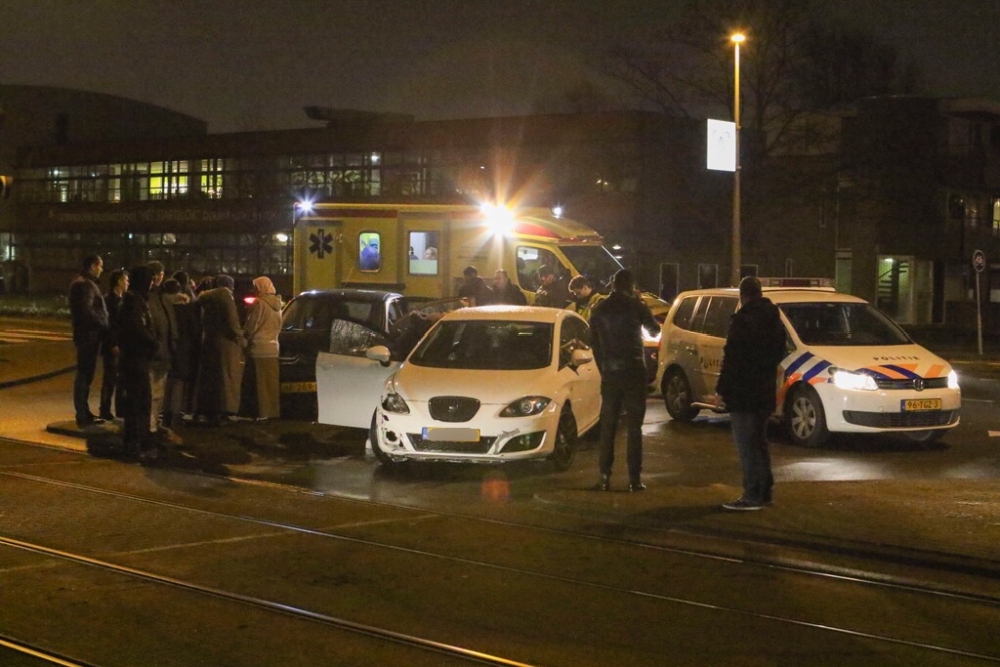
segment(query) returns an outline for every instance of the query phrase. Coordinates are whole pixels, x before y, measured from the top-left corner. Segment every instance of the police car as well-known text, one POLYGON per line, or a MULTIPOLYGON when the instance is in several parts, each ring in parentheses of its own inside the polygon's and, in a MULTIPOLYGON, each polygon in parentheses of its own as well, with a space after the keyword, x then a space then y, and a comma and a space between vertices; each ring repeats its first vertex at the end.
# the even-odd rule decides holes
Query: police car
MULTIPOLYGON (((956 374, 949 363, 912 341, 896 323, 861 298, 835 292, 831 287, 767 287, 777 281, 763 279, 765 296, 777 305, 787 332, 787 355, 780 364, 776 416, 783 421, 794 444, 816 447, 824 443, 831 433, 873 433, 900 432, 917 441, 932 441, 960 423, 961 395, 956 374)), ((730 319, 740 304, 737 288, 721 288, 683 292, 676 298, 662 327, 657 382, 671 418, 689 422, 703 409, 714 409, 713 400, 730 319)))

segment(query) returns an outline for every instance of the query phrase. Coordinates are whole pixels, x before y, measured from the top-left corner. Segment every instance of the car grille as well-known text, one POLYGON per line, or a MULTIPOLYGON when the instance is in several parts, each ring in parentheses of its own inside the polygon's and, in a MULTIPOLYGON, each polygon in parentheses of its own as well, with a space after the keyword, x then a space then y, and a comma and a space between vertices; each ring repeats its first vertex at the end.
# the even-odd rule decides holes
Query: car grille
POLYGON ((473 418, 480 408, 480 401, 475 398, 451 396, 442 396, 429 399, 429 411, 432 418, 438 421, 451 423, 466 422, 473 418))
POLYGON ((843 413, 845 421, 851 424, 868 427, 885 429, 946 426, 955 423, 959 416, 959 410, 943 411, 907 412, 889 413, 852 411, 848 410, 843 413))
POLYGON ((917 389, 918 379, 922 384, 922 389, 932 389, 947 388, 948 384, 948 377, 924 379, 920 378, 914 379, 876 379, 878 389, 893 390, 912 390, 917 389))
POLYGON ((495 437, 485 437, 475 442, 439 441, 425 440, 420 433, 407 433, 411 444, 416 451, 421 452, 459 453, 474 454, 484 454, 489 451, 496 439, 495 437))

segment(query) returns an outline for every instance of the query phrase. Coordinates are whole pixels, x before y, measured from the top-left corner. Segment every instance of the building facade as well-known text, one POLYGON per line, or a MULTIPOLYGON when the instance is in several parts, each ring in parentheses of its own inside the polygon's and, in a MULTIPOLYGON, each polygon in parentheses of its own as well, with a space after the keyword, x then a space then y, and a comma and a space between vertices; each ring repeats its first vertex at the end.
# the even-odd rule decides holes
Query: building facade
MULTIPOLYGON (((292 233, 296 201, 451 203, 497 201, 534 206, 562 206, 565 214, 599 231, 623 262, 636 270, 641 286, 669 298, 682 290, 728 283, 732 216, 732 175, 705 169, 705 122, 636 111, 419 122, 408 116, 307 108, 307 116, 323 126, 292 130, 208 135, 203 122, 159 107, 75 91, 0 87, 5 116, 0 129, 0 171, 10 183, 0 201, 0 241, 5 289, 63 290, 85 254, 100 252, 109 268, 154 260, 195 275, 223 272, 245 278, 268 274, 286 295, 291 291, 292 233)), ((742 273, 834 278, 839 289, 870 299, 902 323, 968 327, 975 308, 972 250, 982 250, 989 261, 979 279, 989 329, 1000 326, 1000 226, 1000 106, 986 102, 902 97, 862 100, 846 111, 807 118, 768 159, 743 164, 742 273)))

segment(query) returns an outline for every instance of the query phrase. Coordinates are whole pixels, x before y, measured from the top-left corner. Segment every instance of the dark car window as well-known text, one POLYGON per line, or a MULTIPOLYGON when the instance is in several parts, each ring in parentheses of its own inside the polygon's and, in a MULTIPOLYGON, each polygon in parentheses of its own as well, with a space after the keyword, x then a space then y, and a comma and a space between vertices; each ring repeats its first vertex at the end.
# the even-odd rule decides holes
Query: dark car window
POLYGON ((571 360, 573 352, 577 349, 590 349, 590 331, 588 325, 581 320, 571 317, 567 317, 563 322, 560 336, 559 367, 561 368, 569 364, 571 360))
POLYGON ((282 329, 286 331, 308 331, 312 330, 323 331, 328 329, 332 320, 332 313, 327 301, 319 299, 305 298, 299 298, 292 300, 282 314, 282 329))
POLYGON ((690 329, 695 306, 699 297, 693 296, 682 300, 674 316, 673 325, 681 329, 690 329))
POLYGON ((867 303, 817 303, 781 304, 780 307, 803 343, 810 345, 877 346, 909 344, 911 340, 898 326, 882 313, 867 303))
POLYGON ((707 308, 703 328, 705 334, 721 338, 727 337, 730 321, 735 311, 739 301, 737 297, 721 296, 713 296, 707 308))
POLYGON ((407 363, 423 366, 446 368, 485 370, 522 370, 544 368, 550 364, 552 357, 553 324, 519 321, 481 320, 452 320, 438 323, 410 356, 407 363))
POLYGON ((329 353, 355 356, 364 356, 367 348, 377 345, 389 345, 385 336, 359 323, 339 319, 333 321, 330 330, 330 338, 329 353))

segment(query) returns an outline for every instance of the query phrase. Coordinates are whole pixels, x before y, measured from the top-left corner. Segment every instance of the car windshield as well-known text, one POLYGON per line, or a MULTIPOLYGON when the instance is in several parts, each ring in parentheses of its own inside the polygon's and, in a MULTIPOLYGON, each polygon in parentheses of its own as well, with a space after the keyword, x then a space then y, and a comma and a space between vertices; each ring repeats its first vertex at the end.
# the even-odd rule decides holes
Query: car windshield
POLYGON ((560 250, 570 261, 579 273, 587 277, 594 286, 604 286, 609 284, 612 277, 622 266, 604 246, 589 245, 585 246, 560 246, 560 250))
POLYGON ((408 362, 418 366, 478 370, 523 370, 543 368, 552 364, 553 325, 548 323, 521 321, 475 320, 453 320, 440 322, 431 331, 409 358, 408 362))
POLYGON ((824 302, 820 303, 801 303, 779 304, 780 308, 803 343, 809 345, 840 346, 876 346, 908 344, 912 342, 903 330, 884 314, 868 303, 853 303, 824 302))
POLYGON ((376 330, 380 329, 380 303, 367 300, 339 300, 319 298, 302 297, 292 300, 282 314, 282 330, 289 331, 328 330, 334 320, 341 320, 355 322, 376 330))

